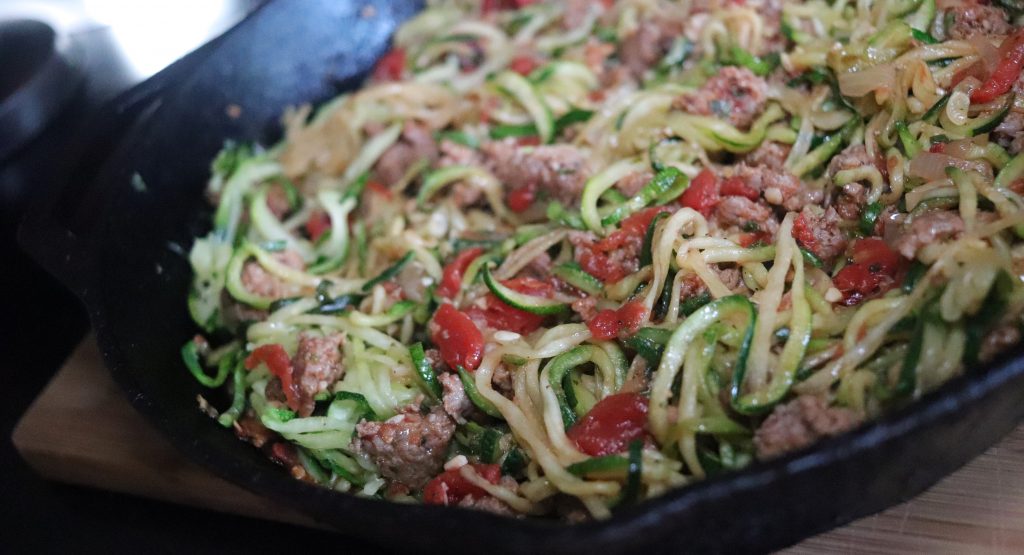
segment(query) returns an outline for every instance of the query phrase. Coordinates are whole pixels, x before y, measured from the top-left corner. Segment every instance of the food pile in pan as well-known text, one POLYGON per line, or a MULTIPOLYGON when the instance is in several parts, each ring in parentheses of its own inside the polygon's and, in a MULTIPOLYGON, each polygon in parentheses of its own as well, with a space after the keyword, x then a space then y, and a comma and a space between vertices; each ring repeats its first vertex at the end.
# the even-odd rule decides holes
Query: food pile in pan
POLYGON ((288 111, 284 138, 277 146, 228 145, 213 163, 208 192, 215 207, 210 234, 197 239, 189 256, 196 276, 188 305, 202 333, 183 347, 184 361, 203 385, 228 393, 219 403, 201 401, 205 410, 304 480, 356 495, 481 509, 509 515, 553 515, 568 520, 606 517, 619 507, 840 434, 915 398, 1004 351, 1020 339, 1024 245, 1024 33, 1019 0, 811 0, 612 0, 434 2, 400 29, 364 88, 321 106, 288 111))

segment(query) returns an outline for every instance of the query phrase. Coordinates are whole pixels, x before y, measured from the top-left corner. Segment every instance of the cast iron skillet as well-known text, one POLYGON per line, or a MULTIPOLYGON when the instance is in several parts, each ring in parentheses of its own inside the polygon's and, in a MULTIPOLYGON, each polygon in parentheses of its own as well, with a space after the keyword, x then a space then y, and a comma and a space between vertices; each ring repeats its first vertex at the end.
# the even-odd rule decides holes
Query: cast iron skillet
POLYGON ((555 553, 649 551, 758 551, 778 548, 912 497, 986 448, 1011 429, 1024 413, 1024 361, 1019 350, 984 368, 976 368, 915 403, 865 427, 779 460, 690 486, 620 512, 608 521, 569 526, 541 520, 514 520, 458 509, 401 505, 338 494, 298 482, 196 409, 195 399, 201 388, 181 365, 177 350, 195 332, 184 305, 191 275, 185 255, 193 237, 206 231, 209 212, 203 194, 209 163, 226 138, 271 142, 279 136, 278 116, 285 106, 322 100, 357 85, 381 53, 397 23, 411 16, 420 7, 412 0, 308 0, 302 3, 273 1, 225 35, 119 99, 102 119, 70 186, 37 208, 22 228, 21 241, 35 257, 79 295, 89 311, 106 364, 135 407, 189 457, 227 479, 278 502, 300 509, 344 532, 393 548, 466 552, 555 553), (230 103, 241 107, 241 117, 232 120, 225 111, 230 103), (364 4, 374 7, 374 17, 360 17, 364 4))

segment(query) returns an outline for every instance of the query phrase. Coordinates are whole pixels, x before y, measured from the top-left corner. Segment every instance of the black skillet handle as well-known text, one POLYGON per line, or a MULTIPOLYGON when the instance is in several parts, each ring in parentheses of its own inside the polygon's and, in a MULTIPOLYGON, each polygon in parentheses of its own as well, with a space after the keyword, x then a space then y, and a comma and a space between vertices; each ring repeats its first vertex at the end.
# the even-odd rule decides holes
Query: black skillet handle
POLYGON ((54 183, 46 184, 28 207, 18 232, 18 242, 34 260, 86 302, 93 273, 92 232, 101 222, 103 196, 100 184, 93 180, 103 162, 116 146, 119 136, 154 102, 162 87, 149 81, 123 94, 97 112, 69 144, 65 154, 73 161, 54 183))
MULTIPOLYGON (((118 146, 124 133, 148 113, 160 105, 161 95, 166 89, 189 74, 211 54, 228 35, 235 31, 236 26, 133 88, 121 94, 90 117, 75 138, 69 142, 66 156, 73 161, 60 179, 38 194, 27 210, 18 232, 18 242, 34 260, 76 294, 87 306, 95 267, 93 233, 103 221, 106 191, 97 178, 106 161, 118 146)), ((262 5, 246 18, 261 10, 262 5)))

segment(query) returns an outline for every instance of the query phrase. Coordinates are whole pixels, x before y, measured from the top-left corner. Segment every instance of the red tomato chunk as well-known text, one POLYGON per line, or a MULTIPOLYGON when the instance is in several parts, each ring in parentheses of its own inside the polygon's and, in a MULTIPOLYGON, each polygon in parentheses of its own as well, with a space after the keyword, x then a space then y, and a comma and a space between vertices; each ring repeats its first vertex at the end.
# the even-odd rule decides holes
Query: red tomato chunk
POLYGON ((375 194, 383 197, 388 200, 393 200, 393 192, 385 185, 377 181, 369 181, 366 185, 366 192, 375 194))
POLYGON ((989 79, 971 93, 971 101, 978 104, 990 102, 1009 91, 1024 69, 1024 29, 1018 29, 1015 33, 1007 37, 1000 46, 1000 60, 989 79))
POLYGON ((536 199, 536 186, 527 185, 510 190, 507 196, 507 203, 509 207, 513 212, 518 213, 524 212, 530 208, 536 199))
POLYGON ((711 170, 707 169, 703 169, 692 181, 689 186, 679 198, 679 202, 682 206, 690 208, 699 212, 706 218, 710 216, 720 199, 718 188, 717 178, 711 170))
POLYGON ((753 201, 759 200, 760 194, 758 191, 750 187, 740 177, 732 177, 727 179, 721 184, 720 190, 721 196, 741 196, 753 201))
POLYGON ((648 227, 655 217, 661 213, 673 212, 670 207, 652 207, 637 212, 626 218, 622 222, 619 230, 612 233, 607 237, 590 245, 578 245, 578 262, 583 270, 606 283, 613 283, 628 275, 629 270, 623 261, 614 259, 613 252, 621 250, 633 253, 639 253, 648 227))
POLYGON ((321 210, 313 211, 305 225, 307 234, 314 243, 320 239, 327 231, 331 229, 331 220, 327 213, 321 210))
MULTIPOLYGON (((469 496, 481 497, 489 495, 483 489, 470 482, 462 476, 460 469, 452 469, 444 472, 435 477, 423 488, 423 500, 425 504, 454 505, 469 496)), ((494 464, 472 464, 471 466, 477 474, 492 484, 497 484, 501 477, 500 465, 494 464)))
POLYGON ((464 273, 473 260, 480 256, 483 252, 482 248, 476 247, 462 251, 447 265, 443 269, 442 280, 436 292, 443 297, 448 298, 454 297, 459 291, 461 287, 461 283, 464 273))
POLYGON ((244 361, 245 369, 252 370, 262 363, 266 365, 269 371, 281 381, 287 404, 294 411, 298 411, 300 404, 296 387, 292 380, 292 366, 290 358, 284 348, 279 344, 267 344, 256 348, 244 361))
POLYGON ((534 58, 530 56, 520 56, 513 58, 509 64, 509 69, 524 76, 529 75, 538 65, 538 61, 534 58))
MULTIPOLYGON (((492 294, 487 294, 484 300, 485 308, 472 307, 467 311, 473 318, 484 320, 489 328, 511 331, 525 335, 538 329, 544 320, 544 316, 530 313, 513 307, 505 303, 492 294)), ((504 285, 520 293, 537 296, 550 297, 555 290, 551 284, 530 277, 522 277, 503 281, 504 285)))
POLYGON ((793 236, 801 246, 815 253, 819 252, 819 245, 812 225, 808 222, 803 213, 798 215, 793 222, 792 233, 793 236))
POLYGON ((601 311, 586 323, 594 339, 605 340, 614 339, 622 332, 631 333, 636 331, 643 322, 647 315, 646 307, 640 301, 632 301, 615 310, 609 309, 601 311))
POLYGON ((858 304, 864 300, 884 293, 897 285, 905 267, 903 259, 882 240, 878 238, 857 239, 852 248, 852 262, 841 269, 833 279, 833 283, 838 290, 843 293, 843 304, 850 306, 858 304))
POLYGON ((646 438, 648 434, 646 429, 647 421, 648 401, 646 397, 633 393, 621 393, 606 397, 598 402, 588 413, 567 431, 567 435, 583 453, 593 456, 600 456, 624 452, 632 441, 646 438))
POLYGON ((483 335, 467 314, 460 311, 450 304, 445 303, 434 314, 432 330, 432 340, 439 348, 442 360, 451 368, 462 366, 468 371, 474 370, 479 366, 483 353, 484 342, 483 335))
POLYGON ((380 81, 393 81, 401 79, 406 63, 406 54, 404 48, 395 48, 380 58, 375 67, 373 73, 374 79, 380 81))

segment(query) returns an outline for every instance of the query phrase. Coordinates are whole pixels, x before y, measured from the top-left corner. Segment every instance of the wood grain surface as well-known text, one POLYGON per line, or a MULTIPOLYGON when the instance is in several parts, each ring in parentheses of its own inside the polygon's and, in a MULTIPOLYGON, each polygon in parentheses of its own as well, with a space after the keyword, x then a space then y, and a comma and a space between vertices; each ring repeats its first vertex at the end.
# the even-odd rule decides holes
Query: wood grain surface
MULTIPOLYGON (((98 350, 91 338, 83 342, 22 418, 14 432, 13 442, 23 457, 39 474, 49 479, 137 495, 208 509, 308 526, 319 526, 306 516, 283 508, 218 478, 185 459, 164 440, 130 406, 103 367, 98 350)), ((992 449, 914 500, 816 537, 783 552, 789 554, 834 553, 1024 553, 1024 425, 992 449)))

